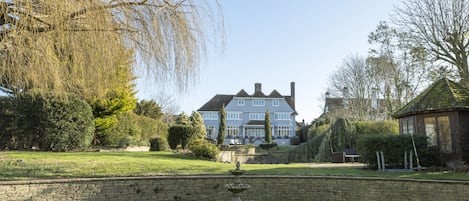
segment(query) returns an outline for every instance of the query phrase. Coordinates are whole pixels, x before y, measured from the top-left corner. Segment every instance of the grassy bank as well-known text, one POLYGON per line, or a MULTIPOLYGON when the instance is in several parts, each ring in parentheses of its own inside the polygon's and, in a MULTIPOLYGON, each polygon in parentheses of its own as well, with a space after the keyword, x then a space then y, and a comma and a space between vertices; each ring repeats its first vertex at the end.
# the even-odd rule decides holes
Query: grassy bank
MULTIPOLYGON (((92 152, 78 152, 64 153, 42 152, 0 152, 0 180, 21 180, 55 178, 113 177, 136 176, 177 175, 228 175, 228 171, 234 168, 234 164, 219 163, 203 160, 195 159, 187 155, 168 152, 112 152, 108 153, 92 152)), ((241 169, 248 170, 246 174, 257 175, 302 175, 335 176, 374 177, 405 178, 434 179, 446 179, 469 180, 469 176, 465 173, 443 172, 431 172, 427 171, 408 173, 386 173, 367 169, 347 167, 317 167, 306 164, 244 164, 241 169)))

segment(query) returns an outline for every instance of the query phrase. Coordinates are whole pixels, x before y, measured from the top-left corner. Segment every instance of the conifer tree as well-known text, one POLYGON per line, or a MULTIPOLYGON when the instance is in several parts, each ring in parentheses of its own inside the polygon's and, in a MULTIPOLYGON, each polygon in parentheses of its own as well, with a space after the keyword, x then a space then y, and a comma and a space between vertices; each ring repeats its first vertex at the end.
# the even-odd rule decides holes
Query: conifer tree
POLYGON ((196 111, 193 111, 191 115, 191 123, 196 133, 196 138, 201 139, 205 139, 207 134, 206 128, 202 117, 200 113, 196 111))
POLYGON ((272 133, 270 119, 270 114, 268 110, 267 110, 265 114, 265 121, 264 125, 265 135, 265 143, 272 143, 272 133))
POLYGON ((218 134, 217 139, 217 144, 220 145, 224 144, 225 136, 226 118, 226 114, 225 110, 224 105, 223 105, 220 111, 220 121, 218 134))

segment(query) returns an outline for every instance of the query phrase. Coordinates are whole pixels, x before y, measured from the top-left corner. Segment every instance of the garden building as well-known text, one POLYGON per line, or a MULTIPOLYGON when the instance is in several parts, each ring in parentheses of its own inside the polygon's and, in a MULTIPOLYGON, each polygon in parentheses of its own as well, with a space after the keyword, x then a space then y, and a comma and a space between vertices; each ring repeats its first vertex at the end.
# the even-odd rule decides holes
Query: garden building
POLYGON ((291 81, 291 92, 290 96, 281 95, 275 88, 269 95, 265 95, 262 91, 262 87, 261 83, 255 83, 254 92, 251 96, 243 88, 236 95, 216 95, 201 107, 197 111, 202 115, 207 131, 207 138, 212 139, 216 139, 218 132, 220 120, 220 111, 223 106, 225 107, 226 116, 225 143, 230 144, 258 144, 263 143, 264 137, 264 127, 265 115, 268 110, 270 114, 271 127, 273 138, 279 145, 290 145, 290 138, 295 136, 296 123, 295 98, 295 83, 291 81))
POLYGON ((392 115, 399 120, 400 134, 406 134, 427 135, 427 147, 440 159, 442 163, 454 161, 462 161, 469 162, 469 88, 450 80, 444 78, 435 82, 431 85, 414 99, 392 115))

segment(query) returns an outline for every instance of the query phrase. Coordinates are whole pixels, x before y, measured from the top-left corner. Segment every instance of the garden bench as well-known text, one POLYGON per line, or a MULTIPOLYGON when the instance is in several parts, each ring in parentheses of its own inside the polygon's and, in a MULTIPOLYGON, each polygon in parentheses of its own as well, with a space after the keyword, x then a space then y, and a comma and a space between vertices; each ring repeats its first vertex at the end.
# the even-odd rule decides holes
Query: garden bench
POLYGON ((355 162, 360 156, 356 150, 354 149, 345 149, 341 152, 333 152, 332 155, 332 162, 341 163, 347 162, 348 161, 355 162))

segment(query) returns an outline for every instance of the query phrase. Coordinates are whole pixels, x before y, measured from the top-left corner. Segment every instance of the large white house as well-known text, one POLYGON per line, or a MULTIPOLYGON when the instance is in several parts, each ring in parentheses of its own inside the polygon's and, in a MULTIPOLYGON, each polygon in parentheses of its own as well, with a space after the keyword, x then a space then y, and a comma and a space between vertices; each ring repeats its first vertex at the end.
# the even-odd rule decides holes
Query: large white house
POLYGON ((269 95, 265 95, 262 91, 262 87, 261 83, 255 83, 254 92, 251 96, 243 88, 236 95, 216 95, 201 107, 198 111, 202 116, 207 130, 207 138, 212 139, 216 139, 218 132, 220 121, 220 110, 224 105, 226 114, 225 144, 259 144, 263 142, 264 138, 264 129, 265 115, 268 110, 270 117, 273 140, 280 145, 289 145, 291 137, 295 136, 296 123, 295 98, 295 83, 291 81, 291 92, 290 96, 283 96, 277 90, 273 90, 269 95))

